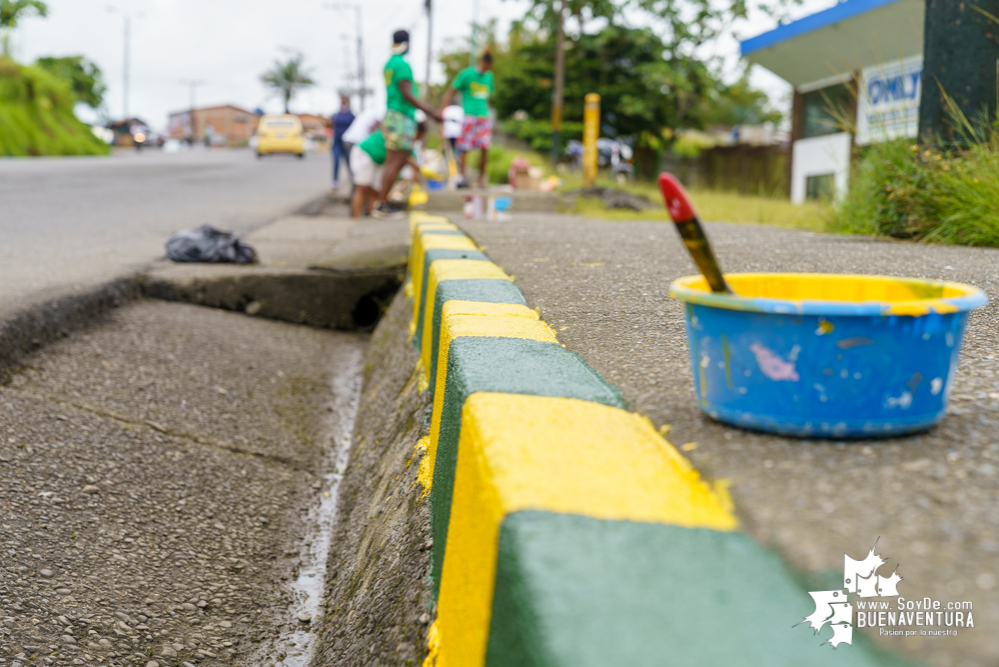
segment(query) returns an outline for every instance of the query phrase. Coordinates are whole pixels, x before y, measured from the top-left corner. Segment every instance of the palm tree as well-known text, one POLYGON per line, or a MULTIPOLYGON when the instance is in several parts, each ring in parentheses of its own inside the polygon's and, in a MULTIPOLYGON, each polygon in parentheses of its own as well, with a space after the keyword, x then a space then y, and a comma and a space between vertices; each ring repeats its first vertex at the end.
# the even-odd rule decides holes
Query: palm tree
POLYGON ((0 0, 0 28, 13 28, 17 27, 19 18, 33 14, 43 17, 47 16, 48 8, 46 3, 41 0, 0 0))
POLYGON ((47 4, 41 0, 0 0, 0 57, 11 57, 11 48, 10 39, 12 30, 17 27, 19 19, 35 14, 42 17, 47 16, 48 10, 47 4))
POLYGON ((304 69, 302 65, 304 58, 303 54, 299 52, 293 55, 285 62, 276 60, 272 69, 262 74, 260 79, 267 86, 283 96, 285 113, 289 113, 289 104, 294 95, 301 90, 315 85, 315 81, 309 76, 309 72, 304 69))

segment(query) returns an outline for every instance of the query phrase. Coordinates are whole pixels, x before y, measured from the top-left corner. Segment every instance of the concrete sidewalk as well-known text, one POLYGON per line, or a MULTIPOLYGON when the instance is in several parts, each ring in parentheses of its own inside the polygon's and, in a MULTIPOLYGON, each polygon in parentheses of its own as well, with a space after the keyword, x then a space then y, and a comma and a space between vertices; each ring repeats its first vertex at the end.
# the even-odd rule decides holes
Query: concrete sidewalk
POLYGON ((307 203, 297 215, 279 216, 243 237, 259 251, 260 263, 249 267, 230 264, 175 264, 162 257, 115 269, 111 274, 95 274, 84 284, 56 287, 43 293, 34 293, 17 308, 4 308, 4 297, 16 294, 16 283, 0 295, 0 378, 16 366, 25 354, 66 335, 140 294, 169 300, 186 301, 291 322, 331 328, 367 328, 376 321, 385 300, 394 292, 405 266, 407 229, 405 221, 358 221, 346 218, 346 208, 335 198, 320 196, 307 203))
POLYGON ((649 417, 656 426, 671 425, 667 438, 684 451, 707 478, 728 480, 736 510, 746 529, 762 544, 776 548, 821 588, 837 587, 845 552, 859 561, 880 536, 879 549, 904 578, 899 591, 905 597, 972 601, 976 628, 961 631, 958 637, 872 638, 883 647, 931 660, 934 665, 993 665, 999 657, 999 642, 989 629, 999 622, 999 599, 995 594, 999 532, 997 478, 999 403, 996 318, 999 295, 999 251, 922 245, 823 235, 750 225, 712 224, 707 227, 725 270, 866 273, 965 281, 987 290, 993 305, 972 315, 949 413, 943 423, 926 434, 891 440, 843 443, 782 438, 727 427, 704 416, 695 402, 682 308, 666 294, 672 279, 697 272, 669 224, 595 221, 571 216, 520 214, 508 223, 458 221, 489 257, 515 278, 531 307, 537 307, 567 348, 578 353, 622 392, 631 409, 649 417))

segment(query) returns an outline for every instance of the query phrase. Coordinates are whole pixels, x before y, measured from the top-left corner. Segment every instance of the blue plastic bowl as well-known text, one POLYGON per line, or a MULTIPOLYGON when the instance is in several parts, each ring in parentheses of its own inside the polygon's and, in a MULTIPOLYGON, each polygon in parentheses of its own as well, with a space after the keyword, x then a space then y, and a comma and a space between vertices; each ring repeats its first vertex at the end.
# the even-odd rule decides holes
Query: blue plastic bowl
POLYGON ((670 295, 684 302, 697 401, 710 417, 741 427, 798 436, 841 438, 889 436, 924 430, 936 424, 945 413, 969 311, 988 304, 983 290, 964 284, 915 279, 851 275, 801 274, 726 274, 726 279, 736 295, 712 293, 702 275, 680 278, 671 285, 670 295))

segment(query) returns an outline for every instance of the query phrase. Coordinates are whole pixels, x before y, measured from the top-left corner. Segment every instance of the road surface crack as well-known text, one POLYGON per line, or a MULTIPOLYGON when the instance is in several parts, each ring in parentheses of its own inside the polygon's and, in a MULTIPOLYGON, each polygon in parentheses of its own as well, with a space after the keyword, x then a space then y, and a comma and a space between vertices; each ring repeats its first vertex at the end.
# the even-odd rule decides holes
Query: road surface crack
POLYGON ((148 428, 170 436, 225 450, 231 453, 250 456, 298 470, 311 471, 312 466, 296 459, 257 452, 235 445, 231 442, 208 436, 199 435, 165 425, 149 419, 127 415, 90 403, 52 394, 45 394, 7 387, 5 391, 13 393, 23 398, 54 403, 69 406, 118 421, 136 429, 148 428))

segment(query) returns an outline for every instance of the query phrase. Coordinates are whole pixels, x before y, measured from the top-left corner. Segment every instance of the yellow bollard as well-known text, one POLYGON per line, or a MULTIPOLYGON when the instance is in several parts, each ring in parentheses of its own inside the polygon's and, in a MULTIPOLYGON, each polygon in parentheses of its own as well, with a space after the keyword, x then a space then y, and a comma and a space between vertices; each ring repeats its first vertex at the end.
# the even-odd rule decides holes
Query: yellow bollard
POLYGON ((600 124, 600 95, 595 93, 585 95, 583 141, 583 153, 582 157, 583 165, 584 187, 590 187, 593 183, 598 171, 598 157, 597 140, 599 136, 600 124))

